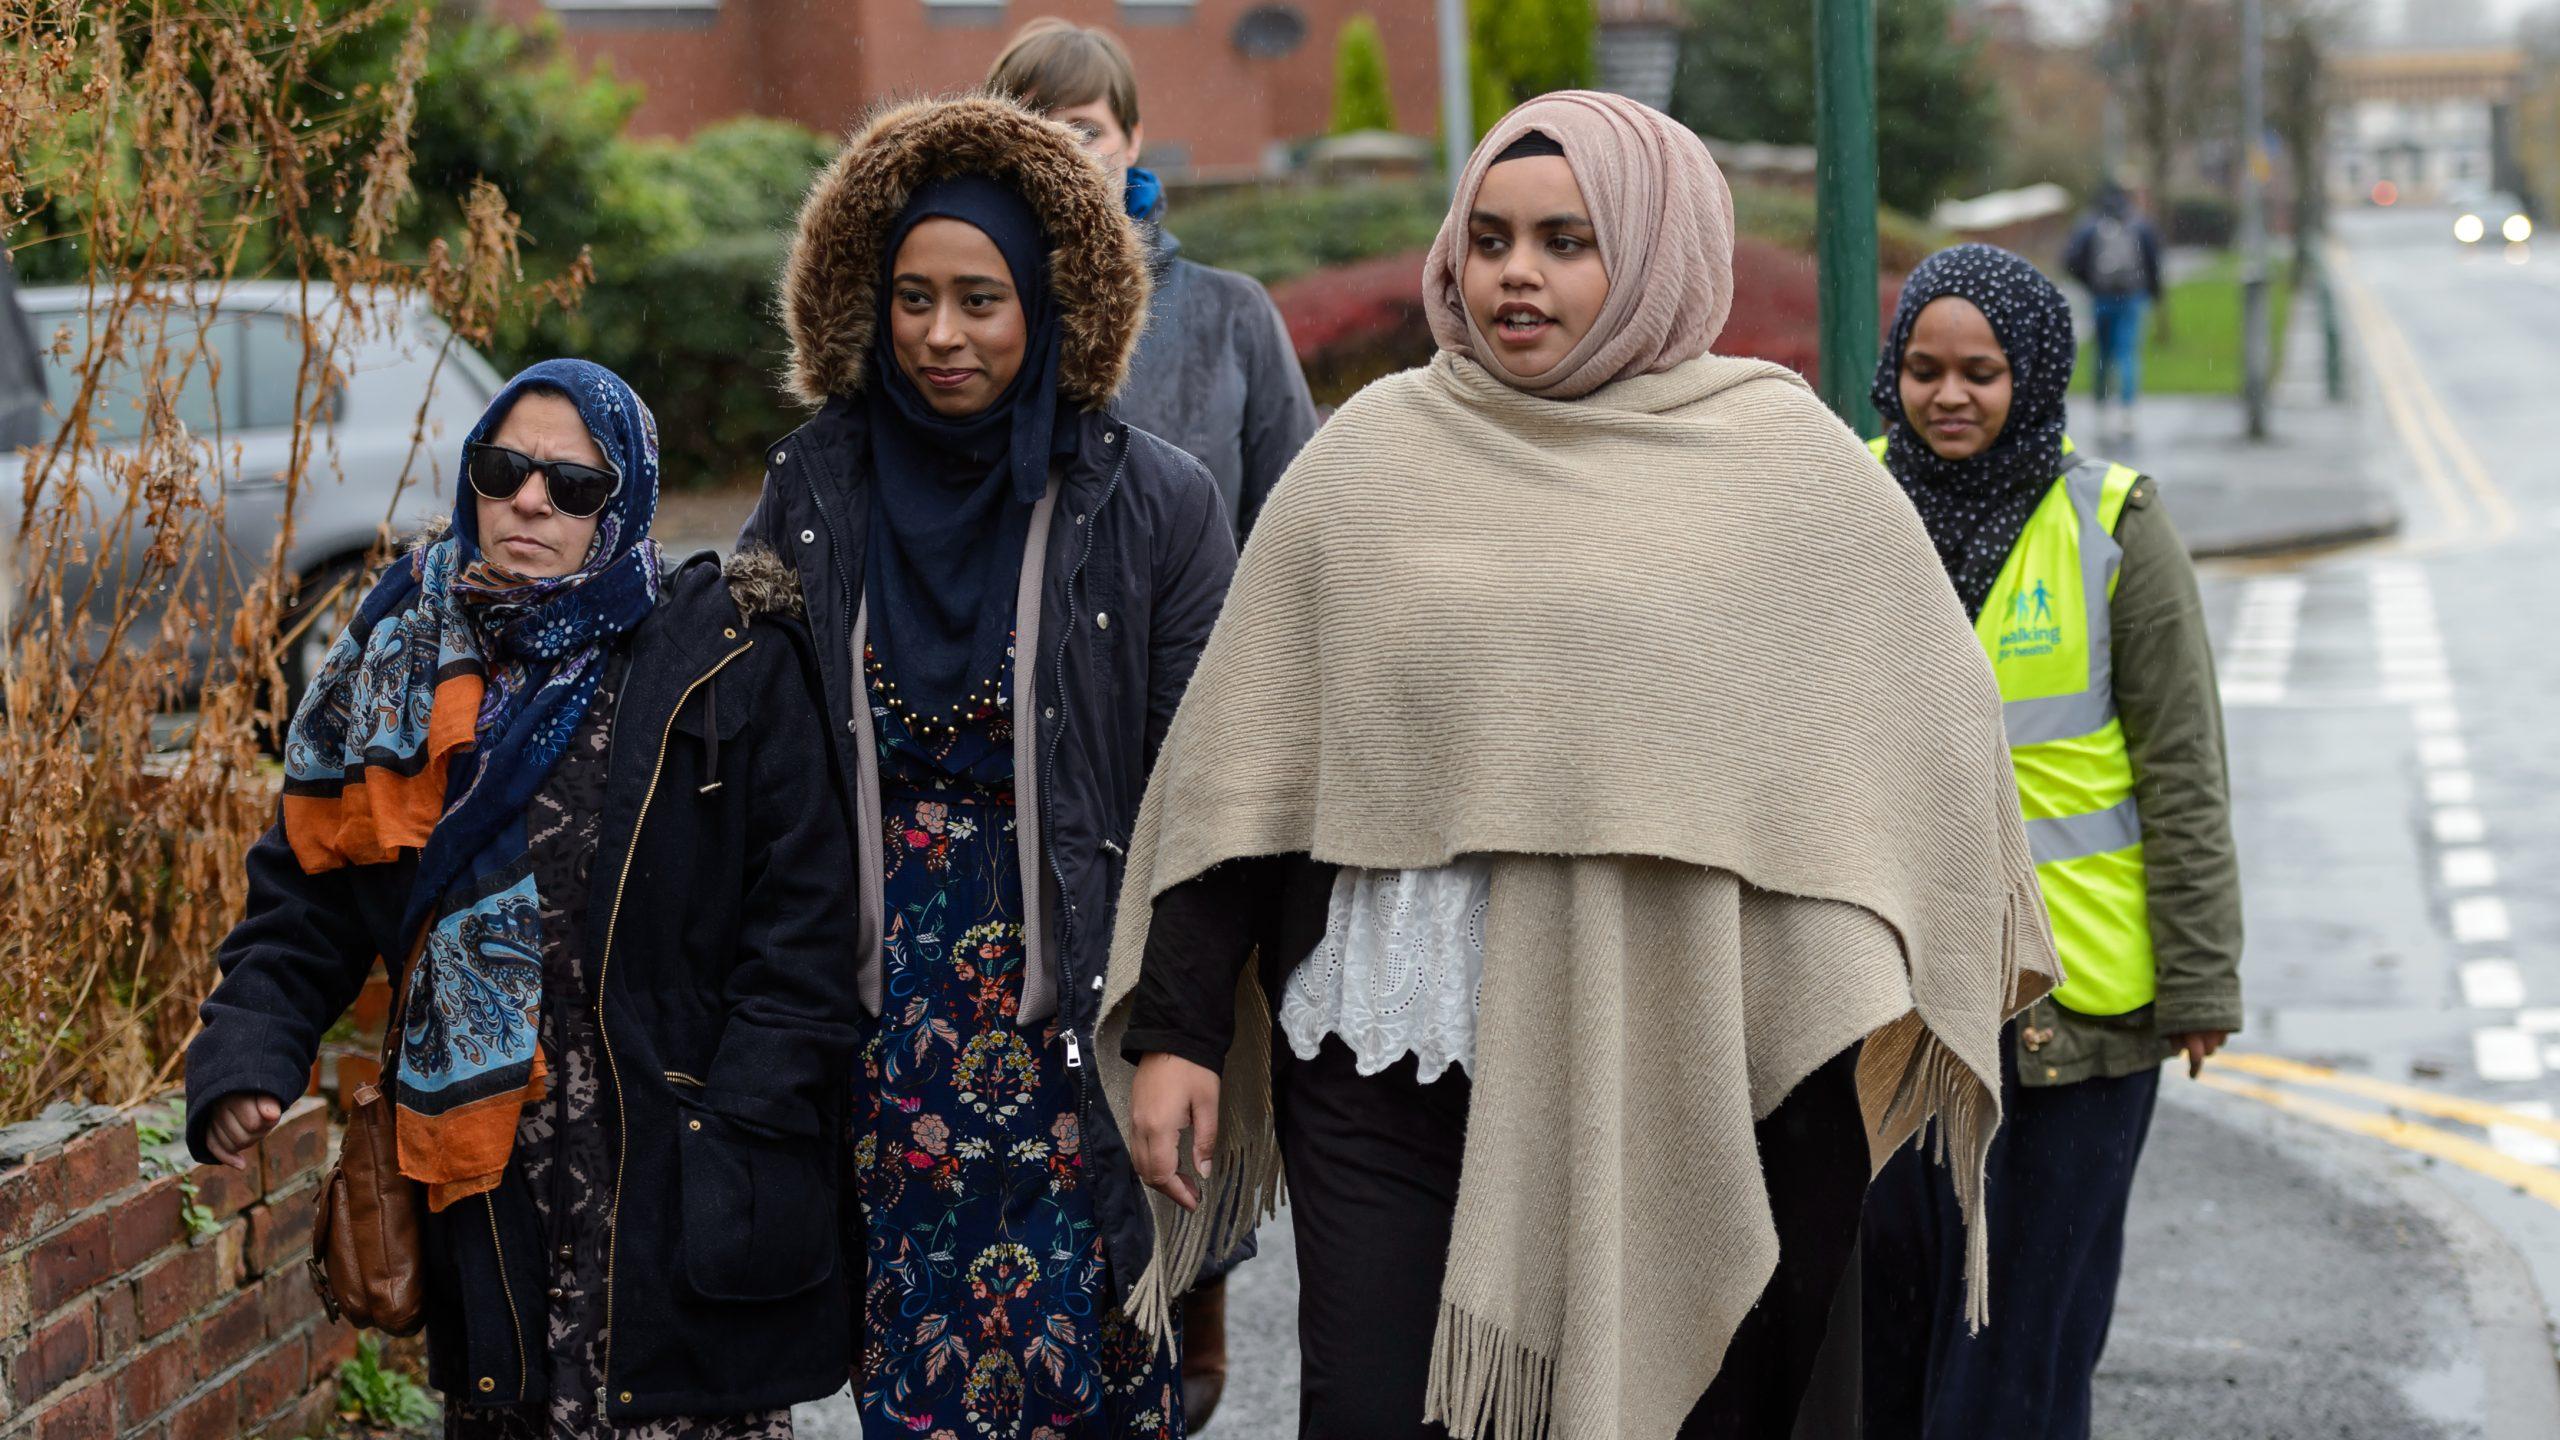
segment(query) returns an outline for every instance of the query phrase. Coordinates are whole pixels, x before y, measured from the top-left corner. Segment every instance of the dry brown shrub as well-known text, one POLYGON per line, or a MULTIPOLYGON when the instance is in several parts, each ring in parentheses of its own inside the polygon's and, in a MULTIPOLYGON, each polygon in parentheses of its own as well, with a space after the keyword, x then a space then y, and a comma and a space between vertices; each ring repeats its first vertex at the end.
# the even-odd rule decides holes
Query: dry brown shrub
MULTIPOLYGON (((322 421, 338 380, 332 359, 423 296, 463 339, 481 339, 508 317, 572 299, 585 271, 530 287, 517 270, 515 220, 493 187, 474 190, 462 215, 425 218, 453 232, 405 259, 397 247, 412 197, 410 131, 430 20, 421 6, 285 0, 0 0, 0 232, 11 246, 74 245, 90 296, 88 335, 38 336, 73 363, 78 392, 48 410, 48 435, 26 455, 16 515, 1 515, 0 818, 0 1124, 64 1097, 130 1104, 171 1082, 213 976, 212 953, 243 907, 242 853, 272 816, 276 779, 259 742, 280 728, 293 499, 331 472, 322 421), (282 534, 263 565, 238 565, 213 542, 240 457, 218 415, 208 433, 182 424, 176 402, 185 387, 219 377, 201 316, 220 312, 228 286, 247 279, 299 281, 306 350, 296 392, 282 534), (392 75, 340 96, 313 81, 317 61, 375 26, 409 26, 392 75), (122 364, 141 367, 141 415, 110 414, 106 377, 122 364)), ((427 452, 422 395, 409 478, 427 452)))

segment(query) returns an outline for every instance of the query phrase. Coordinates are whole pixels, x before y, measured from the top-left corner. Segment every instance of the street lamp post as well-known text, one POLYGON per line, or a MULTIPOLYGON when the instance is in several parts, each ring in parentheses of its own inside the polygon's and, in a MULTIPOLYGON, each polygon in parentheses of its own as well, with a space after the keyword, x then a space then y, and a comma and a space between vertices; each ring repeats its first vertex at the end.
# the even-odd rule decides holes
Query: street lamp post
POLYGON ((1816 0, 1816 111, 1817 192, 1816 241, 1819 265, 1820 395, 1837 414, 1860 433, 1874 433, 1878 421, 1868 400, 1866 378, 1875 360, 1878 342, 1878 263, 1873 0, 1816 0))
POLYGON ((1444 150, 1447 182, 1453 194, 1475 143, 1469 67, 1469 30, 1466 0, 1436 0, 1444 134, 1444 150))
POLYGON ((2270 379, 2269 286, 2266 215, 2267 183, 2263 0, 2242 0, 2242 200, 2240 222, 2243 276, 2243 395, 2247 435, 2252 440, 2267 439, 2270 379))

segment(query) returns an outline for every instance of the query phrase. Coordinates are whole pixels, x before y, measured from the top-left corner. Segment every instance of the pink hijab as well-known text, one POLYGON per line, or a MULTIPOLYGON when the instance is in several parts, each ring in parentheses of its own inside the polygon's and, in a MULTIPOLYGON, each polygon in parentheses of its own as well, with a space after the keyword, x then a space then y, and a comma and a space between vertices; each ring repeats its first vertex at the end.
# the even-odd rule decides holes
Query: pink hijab
POLYGON ((1669 117, 1624 96, 1588 91, 1558 91, 1524 102, 1499 121, 1476 147, 1424 266, 1423 289, 1429 322, 1439 348, 1464 354, 1516 389, 1558 400, 1579 398, 1619 379, 1663 371, 1704 354, 1725 325, 1732 301, 1733 210, 1730 189, 1701 139, 1669 117), (1532 130, 1558 142, 1588 205, 1611 288, 1597 321, 1570 352, 1543 375, 1524 379, 1506 371, 1464 307, 1459 274, 1468 252, 1468 219, 1493 158, 1532 130))

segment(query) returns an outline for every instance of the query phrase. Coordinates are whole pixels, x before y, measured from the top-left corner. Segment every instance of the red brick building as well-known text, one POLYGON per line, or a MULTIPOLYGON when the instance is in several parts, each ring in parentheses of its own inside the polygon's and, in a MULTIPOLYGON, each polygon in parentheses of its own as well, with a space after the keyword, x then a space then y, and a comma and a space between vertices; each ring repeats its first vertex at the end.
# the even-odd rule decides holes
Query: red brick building
POLYGON ((1243 177, 1274 169, 1281 146, 1325 131, 1331 112, 1334 53, 1339 31, 1354 15, 1369 14, 1383 31, 1401 129, 1436 134, 1438 92, 1433 0, 729 0, 493 0, 497 14, 519 22, 548 11, 560 21, 573 52, 647 88, 633 127, 638 133, 682 135, 713 121, 747 112, 787 118, 824 131, 842 131, 876 99, 972 87, 1018 27, 1044 14, 1109 28, 1126 43, 1139 70, 1147 163, 1174 175, 1195 178, 1243 177))

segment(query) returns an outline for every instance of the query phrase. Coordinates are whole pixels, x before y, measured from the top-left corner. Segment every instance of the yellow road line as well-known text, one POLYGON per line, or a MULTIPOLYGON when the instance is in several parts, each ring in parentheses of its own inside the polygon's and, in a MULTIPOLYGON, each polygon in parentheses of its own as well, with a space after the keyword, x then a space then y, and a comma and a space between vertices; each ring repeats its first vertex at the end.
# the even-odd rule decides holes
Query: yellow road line
POLYGON ((2407 390, 2424 382, 2406 373, 2404 355, 2388 343, 2388 318, 2352 270, 2344 248, 2333 244, 2329 252, 2332 277, 2336 279, 2354 325, 2364 338, 2366 356, 2375 373, 2375 390, 2445 522, 2448 539, 2466 537, 2474 526, 2469 507, 2440 461, 2426 429, 2407 397, 2407 390))
POLYGON ((2520 527, 2518 513, 2443 404, 2400 327, 2359 277, 2345 249, 2333 243, 2328 250, 2331 272, 2339 282, 2376 374, 2376 389, 2438 506, 2444 510, 2452 538, 2475 538, 2473 516, 2442 467, 2449 462, 2480 507, 2488 530, 2477 538, 2491 544, 2512 537, 2520 527))
POLYGON ((2515 1113, 2493 1103, 2460 1096, 2443 1094, 2264 1054, 2226 1051, 2212 1062, 2216 1067, 2238 1071, 2263 1079, 2315 1086, 2427 1115, 2480 1127, 2503 1126, 2560 1141, 2560 1121, 2515 1113))
POLYGON ((2328 1127, 2379 1139, 2394 1146, 2451 1163, 2507 1185, 2560 1209, 2560 1172, 2508 1157, 2487 1145, 2420 1124, 2266 1086, 2208 1073, 2199 1081, 2217 1090, 2247 1098, 2328 1127))

